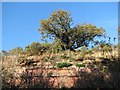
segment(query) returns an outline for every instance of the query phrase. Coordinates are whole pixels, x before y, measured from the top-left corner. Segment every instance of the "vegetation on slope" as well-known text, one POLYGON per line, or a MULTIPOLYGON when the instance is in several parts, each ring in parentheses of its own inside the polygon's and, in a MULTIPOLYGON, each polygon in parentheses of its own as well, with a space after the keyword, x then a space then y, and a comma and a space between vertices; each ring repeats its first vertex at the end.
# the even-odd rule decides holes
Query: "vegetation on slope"
MULTIPOLYGON (((119 72, 118 68, 120 68, 119 65, 118 54, 117 50, 118 52, 119 43, 118 45, 114 45, 110 43, 111 39, 112 38, 108 37, 108 42, 104 41, 105 31, 104 29, 96 27, 95 25, 87 24, 80 24, 76 26, 73 27, 72 24, 73 21, 71 17, 69 12, 61 10, 56 10, 58 11, 53 12, 49 18, 40 22, 41 26, 39 29, 40 33, 43 35, 43 39, 46 41, 46 40, 53 39, 52 43, 47 42, 42 43, 36 42, 34 42, 24 48, 18 47, 8 51, 3 50, 0 54, 2 60, 0 61, 2 65, 2 69, 1 69, 3 81, 3 88, 12 87, 12 86, 16 87, 14 82, 13 82, 16 77, 21 78, 22 76, 23 81, 19 86, 20 87, 48 87, 49 81, 44 79, 40 80, 42 82, 37 83, 33 86, 28 84, 27 85, 25 84, 27 80, 23 78, 27 73, 24 74, 25 70, 28 69, 38 67, 42 68, 41 72, 36 72, 42 76, 46 75, 49 76, 54 76, 58 74, 58 72, 59 72, 59 76, 63 74, 63 73, 58 71, 57 72, 53 72, 51 73, 44 70, 49 69, 56 69, 60 68, 59 70, 63 69, 61 68, 66 68, 72 70, 74 67, 75 71, 75 72, 70 74, 77 75, 81 77, 82 77, 82 79, 78 79, 71 88, 78 87, 97 87, 95 88, 102 87, 118 87, 116 80, 119 79, 115 77, 115 74, 119 72), (103 41, 98 40, 94 39, 97 37, 103 37, 103 41), (101 81, 103 84, 100 85, 97 81, 101 81), (92 48, 89 47, 89 46, 91 42, 92 48), (91 79, 86 78, 86 77, 90 77, 91 79), (98 79, 100 80, 95 80, 98 79)), ((62 84, 60 84, 64 86, 59 86, 62 88, 65 86, 62 84)), ((113 38, 113 39, 115 43, 116 38, 113 38)), ((63 83, 64 79, 62 79, 61 83, 63 83)), ((69 75, 70 73, 66 73, 69 75)))

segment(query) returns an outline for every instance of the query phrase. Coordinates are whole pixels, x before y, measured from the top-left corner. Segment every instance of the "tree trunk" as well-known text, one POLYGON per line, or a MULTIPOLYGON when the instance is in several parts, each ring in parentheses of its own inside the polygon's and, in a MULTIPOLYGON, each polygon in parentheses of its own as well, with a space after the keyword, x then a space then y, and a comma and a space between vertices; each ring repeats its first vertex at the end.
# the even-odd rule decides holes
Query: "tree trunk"
POLYGON ((75 53, 75 51, 72 47, 68 48, 71 50, 69 51, 74 51, 75 53))

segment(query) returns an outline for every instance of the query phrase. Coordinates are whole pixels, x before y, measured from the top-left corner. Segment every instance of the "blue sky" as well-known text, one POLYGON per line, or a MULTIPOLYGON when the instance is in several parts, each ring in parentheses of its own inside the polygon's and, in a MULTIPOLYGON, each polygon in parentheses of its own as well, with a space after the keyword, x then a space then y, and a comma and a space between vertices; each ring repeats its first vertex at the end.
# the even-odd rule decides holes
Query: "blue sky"
POLYGON ((62 3, 63 2, 50 3, 46 2, 46 3, 39 2, 39 3, 22 2, 16 3, 12 3, 6 2, 8 3, 3 2, 5 3, 2 3, 2 49, 7 51, 11 49, 19 46, 23 48, 33 42, 41 42, 40 38, 41 36, 39 32, 38 33, 38 29, 40 26, 40 20, 43 19, 47 19, 53 11, 60 9, 66 10, 70 12, 74 22, 74 25, 78 24, 87 23, 93 24, 97 26, 98 27, 103 27, 106 31, 107 35, 108 35, 111 37, 118 37, 117 29, 118 25, 118 3, 116 2, 102 2, 104 3, 96 2, 88 2, 82 3, 84 2, 74 3, 70 3, 66 2, 62 3))

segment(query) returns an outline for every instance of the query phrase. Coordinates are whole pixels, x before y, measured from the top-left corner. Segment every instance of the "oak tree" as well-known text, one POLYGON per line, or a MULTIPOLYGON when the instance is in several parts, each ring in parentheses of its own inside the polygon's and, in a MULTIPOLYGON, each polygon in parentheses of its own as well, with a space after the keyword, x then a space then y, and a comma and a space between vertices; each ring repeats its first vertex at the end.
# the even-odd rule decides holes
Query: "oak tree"
POLYGON ((54 38, 55 41, 59 41, 60 45, 61 46, 63 50, 67 50, 68 49, 73 50, 85 45, 86 46, 90 45, 89 44, 89 42, 91 42, 95 43, 95 39, 93 38, 98 37, 104 36, 105 32, 102 28, 95 27, 97 26, 90 24, 79 24, 75 26, 73 26, 73 21, 71 17, 71 15, 68 11, 60 10, 56 10, 58 11, 54 11, 48 19, 42 20, 40 22, 40 26, 39 30, 42 35, 43 35, 43 38, 54 38))

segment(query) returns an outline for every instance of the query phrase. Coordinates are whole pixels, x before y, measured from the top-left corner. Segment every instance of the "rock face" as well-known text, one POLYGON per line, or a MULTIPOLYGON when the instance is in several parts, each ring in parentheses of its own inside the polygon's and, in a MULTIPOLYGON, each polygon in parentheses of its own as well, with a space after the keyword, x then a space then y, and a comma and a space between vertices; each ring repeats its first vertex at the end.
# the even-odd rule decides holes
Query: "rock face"
MULTIPOLYGON (((37 69, 30 70, 26 70, 28 71, 24 72, 23 78, 24 76, 25 78, 18 79, 16 80, 15 81, 16 86, 22 85, 20 84, 24 81, 26 81, 25 84, 33 85, 33 86, 37 85, 34 83, 44 84, 40 87, 44 88, 45 87, 44 85, 48 86, 46 87, 55 88, 64 88, 62 87, 68 88, 72 88, 77 80, 78 80, 79 77, 75 76, 77 75, 77 71, 74 69, 68 69, 70 70, 66 69, 49 69, 45 70, 45 69, 35 68, 37 69), (26 80, 23 80, 24 79, 26 80)), ((90 73, 91 72, 90 69, 89 70, 87 67, 86 72, 90 73)))

